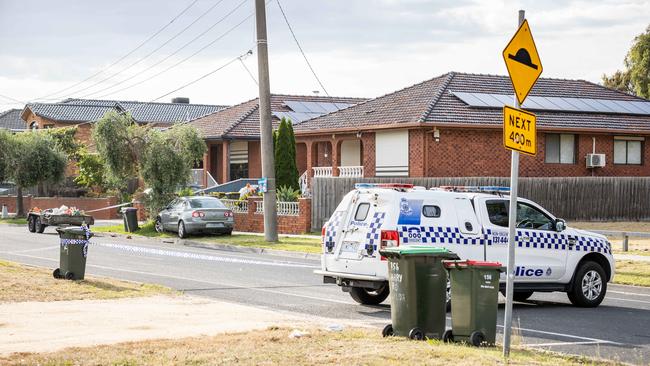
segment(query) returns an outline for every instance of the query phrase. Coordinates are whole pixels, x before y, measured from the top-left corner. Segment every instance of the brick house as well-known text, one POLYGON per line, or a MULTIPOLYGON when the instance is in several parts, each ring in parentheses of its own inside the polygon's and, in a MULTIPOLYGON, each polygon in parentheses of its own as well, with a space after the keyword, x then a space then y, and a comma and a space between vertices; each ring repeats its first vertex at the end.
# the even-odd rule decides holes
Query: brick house
POLYGON ((86 122, 98 120, 108 111, 113 110, 120 112, 129 111, 138 124, 150 124, 162 127, 166 127, 178 122, 185 122, 225 108, 225 106, 216 105, 190 104, 188 98, 174 98, 171 103, 151 103, 132 101, 100 100, 88 99, 69 99, 56 103, 28 103, 21 112, 21 117, 28 129, 38 129, 77 126, 76 138, 83 142, 90 142, 91 124, 86 122))
MULTIPOLYGON (((512 104, 513 92, 509 78, 502 76, 450 72, 443 75, 342 110, 299 123, 294 126, 299 151, 305 151, 305 168, 311 176, 339 176, 349 174, 349 166, 357 164, 365 177, 396 176, 421 177, 488 176, 510 176, 510 152, 504 149, 502 133, 502 108, 504 104, 512 104)), ((650 176, 650 151, 644 144, 650 136, 650 101, 623 93, 587 81, 541 78, 536 84, 523 107, 537 115, 537 156, 522 155, 520 159, 520 176, 650 176), (586 163, 587 154, 604 154, 605 164, 601 167, 588 167, 586 163)))
POLYGON ((25 123, 21 118, 22 109, 11 109, 6 111, 0 112, 0 129, 5 129, 10 131, 14 133, 18 132, 22 132, 27 130, 25 123))
MULTIPOLYGON (((200 131, 208 146, 208 151, 204 158, 203 165, 206 175, 204 185, 210 186, 207 180, 211 178, 218 183, 222 183, 242 178, 261 178, 261 166, 259 104, 260 99, 256 98, 194 120, 189 123, 200 131)), ((291 120, 294 124, 299 122, 354 105, 365 100, 360 98, 330 97, 318 96, 303 96, 272 94, 271 99, 272 125, 274 129, 278 127, 280 120, 284 117, 291 120)), ((303 166, 302 172, 306 169, 305 151, 297 151, 298 164, 303 166)))

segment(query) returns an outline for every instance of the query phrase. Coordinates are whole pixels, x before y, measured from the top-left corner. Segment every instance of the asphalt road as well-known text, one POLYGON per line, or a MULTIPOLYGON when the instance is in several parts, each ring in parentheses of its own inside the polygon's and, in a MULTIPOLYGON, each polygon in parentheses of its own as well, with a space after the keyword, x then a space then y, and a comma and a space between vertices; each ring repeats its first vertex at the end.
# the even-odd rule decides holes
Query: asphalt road
MULTIPOLYGON (((128 239, 112 237, 105 235, 94 239, 89 251, 87 273, 90 274, 165 285, 191 294, 281 311, 293 312, 335 319, 353 320, 381 328, 390 321, 390 310, 387 304, 372 307, 358 305, 335 285, 325 285, 312 271, 320 266, 318 261, 265 254, 244 253, 193 247, 144 238, 128 239)), ((513 341, 530 347, 610 359, 637 364, 650 364, 650 289, 610 284, 605 301, 596 309, 573 308, 563 293, 537 293, 528 302, 515 304, 513 315, 517 335, 513 341)), ((59 239, 53 228, 47 228, 45 234, 30 234, 25 227, 0 225, 0 258, 17 262, 51 268, 58 268, 59 239)), ((503 308, 501 303, 499 311, 499 324, 502 324, 503 308)))

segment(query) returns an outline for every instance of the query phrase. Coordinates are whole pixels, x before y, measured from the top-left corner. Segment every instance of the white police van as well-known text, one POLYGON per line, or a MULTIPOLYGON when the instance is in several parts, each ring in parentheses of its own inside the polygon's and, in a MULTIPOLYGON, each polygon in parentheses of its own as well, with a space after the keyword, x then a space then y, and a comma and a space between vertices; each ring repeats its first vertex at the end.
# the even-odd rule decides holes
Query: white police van
MULTIPOLYGON (((507 262, 509 190, 503 187, 443 187, 427 189, 406 184, 364 184, 359 184, 344 197, 322 230, 323 251, 321 269, 314 272, 323 276, 325 283, 336 283, 356 301, 362 304, 379 304, 388 297, 387 264, 378 252, 380 248, 414 244, 427 244, 446 248, 456 253, 462 259, 507 262)), ((604 236, 568 227, 564 220, 557 218, 534 202, 518 198, 514 298, 521 302, 536 292, 565 291, 573 305, 584 307, 597 307, 605 296, 607 284, 614 277, 614 262, 610 244, 604 236)), ((505 274, 501 275, 501 289, 505 290, 505 274)))

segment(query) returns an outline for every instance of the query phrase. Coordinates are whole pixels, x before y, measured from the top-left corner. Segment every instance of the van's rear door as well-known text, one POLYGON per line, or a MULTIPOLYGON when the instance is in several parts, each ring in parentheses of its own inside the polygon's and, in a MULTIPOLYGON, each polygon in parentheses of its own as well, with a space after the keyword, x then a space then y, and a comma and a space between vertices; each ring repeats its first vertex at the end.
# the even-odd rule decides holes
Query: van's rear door
POLYGON ((379 248, 375 247, 379 244, 379 237, 380 233, 375 222, 373 223, 375 208, 372 201, 374 200, 373 195, 369 193, 360 193, 353 205, 352 209, 349 213, 346 221, 342 223, 343 229, 338 254, 338 258, 343 259, 359 260, 368 254, 368 249, 365 244, 374 245, 370 252, 375 254, 379 248), (367 235, 373 236, 377 236, 376 240, 369 240, 375 237, 371 238, 367 235))

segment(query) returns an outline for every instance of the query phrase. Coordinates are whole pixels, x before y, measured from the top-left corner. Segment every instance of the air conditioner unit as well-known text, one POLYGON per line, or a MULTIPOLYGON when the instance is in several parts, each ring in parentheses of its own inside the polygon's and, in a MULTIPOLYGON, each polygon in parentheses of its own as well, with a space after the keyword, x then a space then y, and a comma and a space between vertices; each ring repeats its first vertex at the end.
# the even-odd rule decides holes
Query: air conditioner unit
POLYGON ((606 165, 606 161, 605 154, 587 154, 586 159, 586 164, 587 168, 594 168, 603 167, 606 165))

